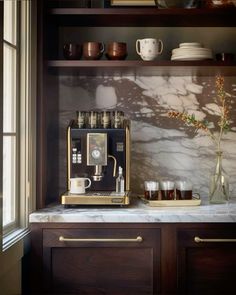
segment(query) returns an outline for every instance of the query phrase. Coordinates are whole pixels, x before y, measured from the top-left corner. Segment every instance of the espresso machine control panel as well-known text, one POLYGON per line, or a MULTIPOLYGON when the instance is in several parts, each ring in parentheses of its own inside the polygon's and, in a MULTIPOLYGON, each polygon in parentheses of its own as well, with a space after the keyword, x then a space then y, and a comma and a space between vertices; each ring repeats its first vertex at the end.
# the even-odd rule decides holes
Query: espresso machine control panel
POLYGON ((82 160, 81 147, 81 141, 80 139, 73 141, 72 152, 72 164, 81 164, 82 160))
POLYGON ((70 122, 67 133, 67 141, 68 151, 67 155, 68 175, 68 191, 62 197, 62 204, 84 204, 125 205, 129 204, 130 176, 130 122, 125 118, 123 113, 119 111, 109 112, 98 112, 93 111, 89 112, 77 112, 77 119, 70 122), (82 195, 75 195, 70 193, 70 184, 72 178, 90 178, 91 184, 82 195), (118 167, 122 167, 124 180, 125 193, 121 195, 116 194, 116 179, 118 175, 118 167))

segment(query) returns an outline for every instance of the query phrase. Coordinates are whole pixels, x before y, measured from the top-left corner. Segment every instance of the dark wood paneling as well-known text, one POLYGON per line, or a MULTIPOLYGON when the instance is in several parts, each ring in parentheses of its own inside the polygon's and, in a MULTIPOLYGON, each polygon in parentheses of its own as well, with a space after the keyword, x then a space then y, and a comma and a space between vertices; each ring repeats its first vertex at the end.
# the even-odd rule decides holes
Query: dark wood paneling
POLYGON ((177 26, 199 27, 203 26, 235 26, 236 22, 235 15, 236 8, 232 7, 228 9, 168 9, 146 8, 140 7, 142 8, 120 8, 98 9, 60 8, 55 8, 50 10, 49 12, 54 18, 55 22, 66 25, 93 26, 135 26, 139 27, 156 26, 162 27, 177 26))
POLYGON ((161 227, 161 284, 162 282, 161 289, 161 294, 176 294, 177 286, 177 280, 176 271, 175 271, 177 267, 176 248, 176 228, 175 224, 162 224, 161 227))
POLYGON ((29 294, 43 294, 42 285, 43 269, 42 248, 43 250, 42 235, 43 227, 39 226, 37 224, 35 225, 31 225, 30 228, 31 229, 30 236, 31 241, 30 254, 29 263, 28 268, 30 269, 26 272, 30 274, 28 278, 23 278, 24 282, 25 281, 27 280, 29 291, 30 289, 29 294))
POLYGON ((88 247, 84 248, 52 248, 51 259, 52 283, 52 289, 54 293, 59 294, 69 292, 80 294, 120 294, 124 295, 133 294, 153 294, 153 253, 152 248, 121 248, 118 246, 115 248, 106 246, 106 248, 92 248, 88 247))
POLYGON ((38 79, 37 86, 37 164, 37 209, 43 208, 46 205, 51 202, 59 201, 58 184, 59 180, 58 171, 59 171, 58 166, 59 133, 58 114, 58 76, 49 74, 46 61, 52 56, 57 56, 58 32, 58 28, 56 24, 51 23, 46 12, 48 3, 45 1, 38 1, 37 22, 38 37, 37 40, 37 75, 38 79))

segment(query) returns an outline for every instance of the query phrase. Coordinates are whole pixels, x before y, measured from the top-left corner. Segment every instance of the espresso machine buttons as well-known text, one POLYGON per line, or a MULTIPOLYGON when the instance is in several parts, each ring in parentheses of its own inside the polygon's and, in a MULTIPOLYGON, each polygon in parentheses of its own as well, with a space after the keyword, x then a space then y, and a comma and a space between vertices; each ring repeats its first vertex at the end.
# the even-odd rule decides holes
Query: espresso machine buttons
POLYGON ((72 164, 80 164, 82 163, 81 146, 81 141, 77 139, 78 140, 73 140, 72 149, 72 164))

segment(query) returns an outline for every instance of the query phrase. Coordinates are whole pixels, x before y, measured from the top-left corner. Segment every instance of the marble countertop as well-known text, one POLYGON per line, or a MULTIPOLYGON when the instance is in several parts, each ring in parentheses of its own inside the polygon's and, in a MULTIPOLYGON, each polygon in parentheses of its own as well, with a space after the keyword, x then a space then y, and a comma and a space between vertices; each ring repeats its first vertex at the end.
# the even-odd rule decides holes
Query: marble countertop
POLYGON ((169 222, 167 223, 186 222, 196 223, 205 222, 236 222, 236 199, 232 200, 228 204, 211 205, 206 201, 202 200, 202 204, 199 206, 183 207, 151 207, 145 204, 141 201, 139 199, 133 198, 130 205, 126 207, 84 206, 73 208, 65 208, 61 205, 53 205, 30 214, 30 222, 33 223, 56 222, 91 223, 109 222, 114 223, 148 223, 169 222))

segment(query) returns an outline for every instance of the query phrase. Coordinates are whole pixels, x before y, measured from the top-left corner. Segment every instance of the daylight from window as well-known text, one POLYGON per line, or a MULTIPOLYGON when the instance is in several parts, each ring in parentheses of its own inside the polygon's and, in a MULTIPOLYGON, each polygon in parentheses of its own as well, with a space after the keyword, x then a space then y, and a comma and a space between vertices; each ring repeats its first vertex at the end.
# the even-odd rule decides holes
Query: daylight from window
POLYGON ((17 1, 4 1, 4 29, 3 52, 3 226, 8 226, 16 222, 16 213, 17 187, 16 183, 17 179, 17 125, 17 95, 16 97, 17 89, 17 56, 18 52, 17 35, 17 1))

